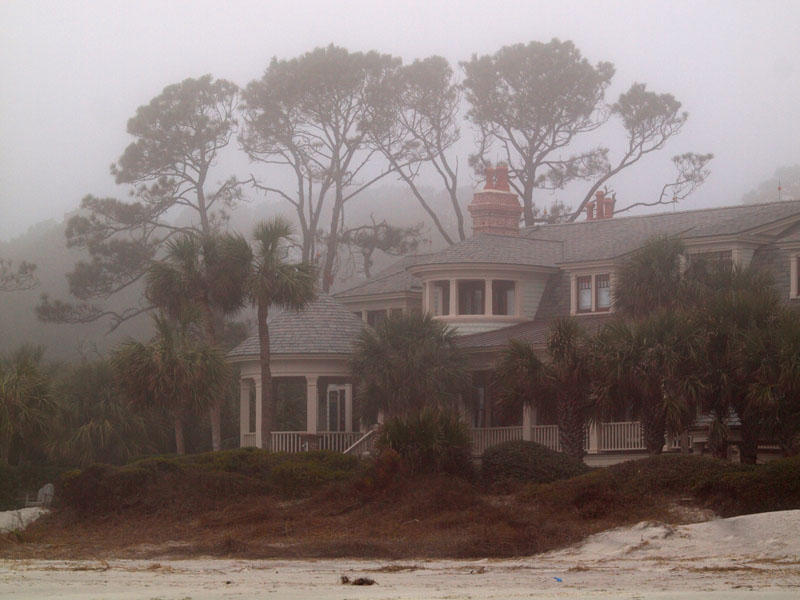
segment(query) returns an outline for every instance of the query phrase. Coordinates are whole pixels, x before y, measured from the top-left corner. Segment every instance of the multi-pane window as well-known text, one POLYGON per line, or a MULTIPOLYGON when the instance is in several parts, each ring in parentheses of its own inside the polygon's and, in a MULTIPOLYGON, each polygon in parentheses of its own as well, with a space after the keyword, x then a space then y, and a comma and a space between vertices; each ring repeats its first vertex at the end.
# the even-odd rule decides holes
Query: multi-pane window
POLYGON ((484 306, 484 289, 485 285, 483 280, 462 280, 458 282, 458 315, 483 315, 485 311, 484 306))
POLYGON ((581 276, 577 278, 577 312, 592 312, 592 276, 581 276))
POLYGON ((595 276, 596 296, 596 311, 606 311, 610 310, 611 305, 610 278, 609 274, 600 274, 595 276))
POLYGON ((387 311, 384 309, 380 310, 373 310, 367 311, 367 322, 371 327, 376 327, 385 319, 387 315, 387 311))
POLYGON ((495 315, 511 315, 515 314, 515 282, 506 280, 492 280, 492 313, 495 315))
POLYGON ((446 280, 444 281, 434 281, 432 289, 432 304, 433 314, 440 316, 449 315, 450 299, 450 282, 446 280))
POLYGON ((575 281, 573 312, 577 313, 582 313, 603 312, 610 311, 612 307, 611 280, 609 273, 603 273, 599 274, 576 276, 575 281))

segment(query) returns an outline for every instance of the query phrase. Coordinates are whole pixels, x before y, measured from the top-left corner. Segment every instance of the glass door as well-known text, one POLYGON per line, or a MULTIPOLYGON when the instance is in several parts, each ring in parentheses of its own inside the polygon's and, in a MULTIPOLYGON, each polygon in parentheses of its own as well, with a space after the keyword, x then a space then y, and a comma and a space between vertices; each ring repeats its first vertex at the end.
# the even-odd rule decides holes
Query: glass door
POLYGON ((345 410, 346 388, 342 385, 332 385, 328 386, 327 399, 327 413, 328 431, 346 431, 345 410))

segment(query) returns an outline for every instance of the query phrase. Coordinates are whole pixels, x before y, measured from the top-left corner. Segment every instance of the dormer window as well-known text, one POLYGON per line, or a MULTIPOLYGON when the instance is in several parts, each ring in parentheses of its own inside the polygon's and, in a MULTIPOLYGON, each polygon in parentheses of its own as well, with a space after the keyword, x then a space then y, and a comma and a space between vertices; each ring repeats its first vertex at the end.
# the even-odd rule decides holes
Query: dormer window
POLYGON ((450 282, 447 280, 442 280, 440 281, 434 281, 432 288, 432 304, 433 314, 437 316, 444 316, 449 315, 450 299, 450 282))
POLYGON ((577 312, 592 312, 592 276, 581 276, 577 278, 577 312))
POLYGON ((515 282, 507 280, 492 280, 492 315, 511 315, 515 314, 515 308, 516 304, 515 297, 515 282))
POLYGON ((596 294, 595 301, 595 307, 597 311, 610 311, 611 305, 610 274, 606 273, 604 274, 595 275, 596 294))
POLYGON ((611 311, 612 306, 611 283, 611 273, 597 273, 592 274, 573 276, 572 293, 572 314, 581 314, 611 311))
POLYGON ((485 311, 484 304, 484 298, 485 282, 482 280, 460 280, 458 283, 458 315, 483 315, 485 311))

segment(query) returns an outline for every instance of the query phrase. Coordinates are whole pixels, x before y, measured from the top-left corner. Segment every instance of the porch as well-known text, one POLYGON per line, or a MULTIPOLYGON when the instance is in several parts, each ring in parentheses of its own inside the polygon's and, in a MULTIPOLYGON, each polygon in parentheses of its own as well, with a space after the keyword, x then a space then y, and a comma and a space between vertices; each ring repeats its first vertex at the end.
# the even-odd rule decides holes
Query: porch
MULTIPOLYGON (((594 423, 586 429, 584 444, 588 464, 605 464, 629 459, 633 456, 646 453, 642 427, 639 421, 594 423)), ((362 432, 344 432, 330 431, 311 434, 303 431, 278 431, 271 434, 270 450, 277 452, 302 452, 313 448, 341 452, 354 451, 364 446, 362 440, 373 435, 374 431, 362 432)), ((474 428, 470 429, 473 456, 480 458, 487 448, 507 441, 524 440, 533 441, 556 451, 561 451, 557 425, 530 425, 518 426, 474 428)), ((256 433, 247 433, 242 436, 242 446, 258 447, 256 433)), ((669 440, 664 450, 673 450, 679 447, 677 440, 669 440)))

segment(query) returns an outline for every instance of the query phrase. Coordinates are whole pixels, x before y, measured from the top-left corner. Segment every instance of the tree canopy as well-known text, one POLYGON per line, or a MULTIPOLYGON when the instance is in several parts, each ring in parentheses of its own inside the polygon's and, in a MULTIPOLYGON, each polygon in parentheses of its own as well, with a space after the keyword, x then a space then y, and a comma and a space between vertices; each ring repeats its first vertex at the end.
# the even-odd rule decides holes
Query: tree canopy
POLYGON ((112 329, 125 320, 152 308, 146 301, 121 311, 108 309, 101 303, 121 290, 140 281, 165 241, 179 233, 210 234, 220 228, 227 218, 226 211, 235 205, 241 197, 240 185, 233 177, 213 185, 211 170, 220 152, 229 142, 237 127, 236 112, 239 91, 233 83, 206 75, 198 79, 187 79, 178 84, 168 86, 148 104, 138 108, 135 116, 128 121, 127 131, 135 138, 111 169, 117 183, 131 185, 131 201, 87 195, 81 202, 81 212, 69 220, 66 233, 68 247, 84 248, 90 260, 81 260, 67 276, 70 292, 78 301, 51 300, 44 294, 36 312, 43 321, 81 323, 109 317, 112 329), (173 209, 189 209, 179 221, 173 209))

